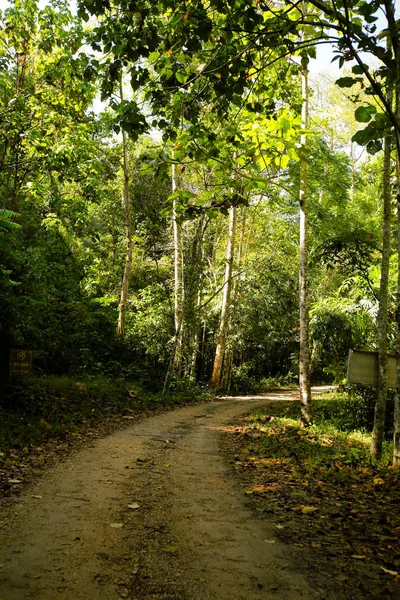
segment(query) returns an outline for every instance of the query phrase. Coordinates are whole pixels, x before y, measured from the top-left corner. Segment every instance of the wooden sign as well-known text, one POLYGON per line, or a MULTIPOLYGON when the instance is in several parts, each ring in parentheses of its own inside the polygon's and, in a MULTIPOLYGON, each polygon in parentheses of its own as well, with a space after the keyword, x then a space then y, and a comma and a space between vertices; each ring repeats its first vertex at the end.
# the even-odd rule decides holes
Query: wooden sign
POLYGON ((10 365, 10 377, 26 377, 31 375, 32 359, 33 352, 29 350, 17 349, 11 350, 10 365))
MULTIPOLYGON (((357 383, 365 385, 374 386, 378 386, 378 352, 362 350, 350 350, 349 352, 347 378, 347 383, 357 383)), ((392 388, 396 388, 396 362, 395 355, 388 355, 387 376, 388 387, 392 388)))

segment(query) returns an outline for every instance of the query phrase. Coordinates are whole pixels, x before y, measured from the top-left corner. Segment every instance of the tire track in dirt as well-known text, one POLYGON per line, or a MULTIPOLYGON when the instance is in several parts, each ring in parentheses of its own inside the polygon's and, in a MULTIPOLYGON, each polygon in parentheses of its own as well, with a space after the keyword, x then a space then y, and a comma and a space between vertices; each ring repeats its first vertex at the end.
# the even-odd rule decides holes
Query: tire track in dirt
POLYGON ((250 398, 228 398, 204 404, 187 406, 164 414, 149 417, 132 427, 121 430, 88 446, 51 470, 34 487, 22 494, 16 504, 1 517, 3 526, 0 532, 0 600, 22 600, 34 598, 41 600, 115 600, 122 597, 137 600, 238 600, 319 598, 296 568, 298 549, 289 548, 274 538, 273 524, 257 518, 246 507, 244 498, 231 478, 228 464, 218 447, 222 431, 236 417, 271 400, 294 398, 293 391, 250 398))

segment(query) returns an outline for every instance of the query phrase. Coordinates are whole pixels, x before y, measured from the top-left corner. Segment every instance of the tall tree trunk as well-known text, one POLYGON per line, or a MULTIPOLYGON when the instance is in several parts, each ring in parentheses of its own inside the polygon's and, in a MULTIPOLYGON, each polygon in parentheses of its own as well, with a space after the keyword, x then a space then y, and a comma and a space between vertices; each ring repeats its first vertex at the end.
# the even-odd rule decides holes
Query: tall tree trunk
MULTIPOLYGON (((182 337, 183 315, 183 260, 182 237, 182 224, 177 213, 177 199, 173 200, 173 224, 174 246, 174 310, 175 332, 175 350, 173 364, 173 368, 176 374, 180 377, 182 368, 182 337)), ((177 166, 174 162, 172 165, 172 194, 178 189, 178 175, 177 166)))
POLYGON ((229 316, 232 282, 232 273, 234 253, 234 249, 236 222, 236 207, 232 206, 230 210, 229 229, 226 256, 226 263, 223 296, 219 328, 217 338, 217 344, 212 374, 211 383, 213 390, 217 392, 221 389, 221 380, 224 355, 227 341, 229 324, 229 316))
MULTIPOLYGON (((232 309, 228 327, 228 346, 225 350, 225 355, 223 363, 222 382, 222 389, 227 392, 230 391, 232 379, 232 373, 234 361, 234 353, 235 349, 231 340, 229 340, 231 330, 235 323, 235 317, 239 299, 239 282, 243 275, 237 275, 233 281, 232 298, 232 309)), ((237 252, 236 268, 238 273, 240 273, 242 265, 244 239, 246 228, 247 209, 244 205, 241 210, 242 216, 241 220, 240 233, 237 252)))
MULTIPOLYGON (((397 367, 396 380, 396 391, 394 405, 394 432, 393 439, 394 443, 393 452, 393 466, 400 468, 400 164, 399 149, 397 152, 396 179, 397 221, 398 249, 397 247, 398 257, 398 276, 396 300, 396 322, 397 326, 396 349, 396 363, 397 367)), ((398 107, 397 111, 398 119, 400 116, 400 102, 397 101, 398 107)), ((400 92, 398 96, 400 100, 400 92)))
MULTIPOLYGON (((118 334, 121 339, 124 339, 125 333, 125 324, 129 285, 132 267, 132 252, 133 248, 132 231, 132 217, 130 193, 129 164, 128 141, 126 132, 122 129, 123 149, 123 185, 122 206, 124 214, 126 247, 125 267, 121 287, 118 323, 118 334)), ((120 88, 120 99, 123 100, 123 88, 121 79, 120 88)))
POLYGON ((394 3, 390 4, 391 13, 388 17, 391 35, 391 39, 395 60, 395 114, 397 121, 397 127, 395 128, 396 144, 396 189, 397 211, 398 258, 398 278, 396 304, 396 318, 397 328, 396 351, 397 373, 396 389, 394 413, 394 436, 393 465, 398 468, 400 467, 400 135, 399 131, 400 117, 400 42, 398 29, 395 20, 395 10, 394 3))
MULTIPOLYGON (((378 378, 378 391, 374 416, 374 421, 371 444, 371 458, 379 460, 382 455, 382 447, 384 435, 385 417, 387 398, 387 353, 388 341, 387 337, 388 331, 388 292, 389 270, 391 243, 391 221, 392 217, 391 202, 390 176, 391 172, 391 136, 387 135, 384 140, 384 155, 382 188, 383 208, 383 229, 382 252, 378 320, 378 365, 379 369, 378 378)), ((392 103, 392 95, 390 91, 388 94, 388 102, 392 103)))
POLYGON ((199 315, 201 303, 201 290, 204 273, 204 239, 207 227, 210 221, 206 215, 202 215, 192 226, 189 230, 190 235, 187 235, 185 257, 184 284, 183 282, 184 294, 183 312, 184 328, 182 341, 183 347, 183 372, 185 376, 194 377, 196 369, 198 345, 198 336, 200 325, 199 315))
MULTIPOLYGON (((180 377, 182 369, 182 336, 183 314, 183 266, 182 243, 182 226, 177 213, 177 199, 173 199, 173 228, 174 250, 174 321, 175 327, 174 340, 169 363, 163 386, 163 395, 167 391, 173 371, 180 377)), ((171 175, 172 193, 176 192, 178 188, 178 173, 176 164, 172 162, 171 175)))
POLYGON ((200 374, 200 380, 203 380, 205 377, 207 368, 206 343, 206 333, 207 335, 206 323, 207 322, 203 321, 202 326, 201 336, 200 351, 200 366, 199 370, 200 374))
MULTIPOLYGON (((199 349, 199 330, 197 329, 193 336, 193 345, 190 365, 189 376, 196 379, 196 372, 197 360, 199 349)), ((197 311, 201 305, 201 295, 199 291, 197 305, 197 311)))
MULTIPOLYGON (((221 384, 220 389, 224 391, 224 392, 228 392, 230 388, 231 382, 232 365, 233 357, 233 352, 231 348, 228 343, 225 348, 221 376, 221 384)), ((228 340, 229 338, 229 328, 228 330, 228 340)))
MULTIPOLYGON (((307 144, 306 135, 302 134, 301 138, 300 161, 300 191, 299 195, 300 215, 300 260, 299 279, 300 313, 300 345, 299 368, 300 372, 299 377, 301 410, 300 421, 302 426, 309 426, 312 422, 311 392, 310 379, 310 364, 309 319, 308 276, 308 201, 307 178, 308 173, 307 156, 307 144)), ((302 70, 302 128, 308 130, 308 69, 303 65, 302 70)))

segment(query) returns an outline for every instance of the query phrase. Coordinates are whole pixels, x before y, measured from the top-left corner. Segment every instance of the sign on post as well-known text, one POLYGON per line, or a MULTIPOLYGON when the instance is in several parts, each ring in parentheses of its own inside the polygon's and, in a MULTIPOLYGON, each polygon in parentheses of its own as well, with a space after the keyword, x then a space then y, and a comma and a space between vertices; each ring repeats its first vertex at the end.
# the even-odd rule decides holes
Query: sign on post
MULTIPOLYGON (((365 385, 376 386, 378 385, 378 352, 362 350, 350 350, 349 352, 347 378, 347 383, 357 383, 365 385)), ((394 355, 388 354, 387 377, 388 388, 396 388, 396 360, 394 355)))
POLYGON ((26 377, 31 375, 32 359, 33 352, 29 350, 16 349, 11 350, 10 363, 10 377, 26 377))

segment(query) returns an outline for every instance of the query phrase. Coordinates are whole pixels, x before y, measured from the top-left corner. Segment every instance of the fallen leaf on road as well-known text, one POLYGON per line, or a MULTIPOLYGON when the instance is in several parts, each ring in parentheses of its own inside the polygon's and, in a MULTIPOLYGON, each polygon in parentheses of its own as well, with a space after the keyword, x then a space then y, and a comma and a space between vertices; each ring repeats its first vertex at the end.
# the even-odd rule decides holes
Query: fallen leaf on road
POLYGON ((385 568, 385 567, 380 566, 381 570, 390 575, 394 576, 398 576, 400 574, 396 571, 390 570, 385 568))
POLYGON ((178 547, 176 546, 170 546, 163 548, 163 552, 170 553, 174 553, 178 551, 178 547))
POLYGON ((312 506, 299 505, 292 508, 292 510, 296 512, 300 512, 303 514, 310 514, 314 512, 320 510, 316 507, 312 506))
POLYGON ((257 493, 267 493, 273 491, 274 491, 278 488, 278 484, 274 483, 275 484, 263 485, 257 485, 253 487, 253 491, 257 493))
POLYGON ((382 478, 378 477, 375 477, 373 481, 374 486, 378 487, 384 485, 385 483, 385 482, 382 478))
POLYGON ((304 514, 309 514, 314 512, 318 510, 318 508, 313 506, 305 506, 301 505, 301 512, 304 514))

